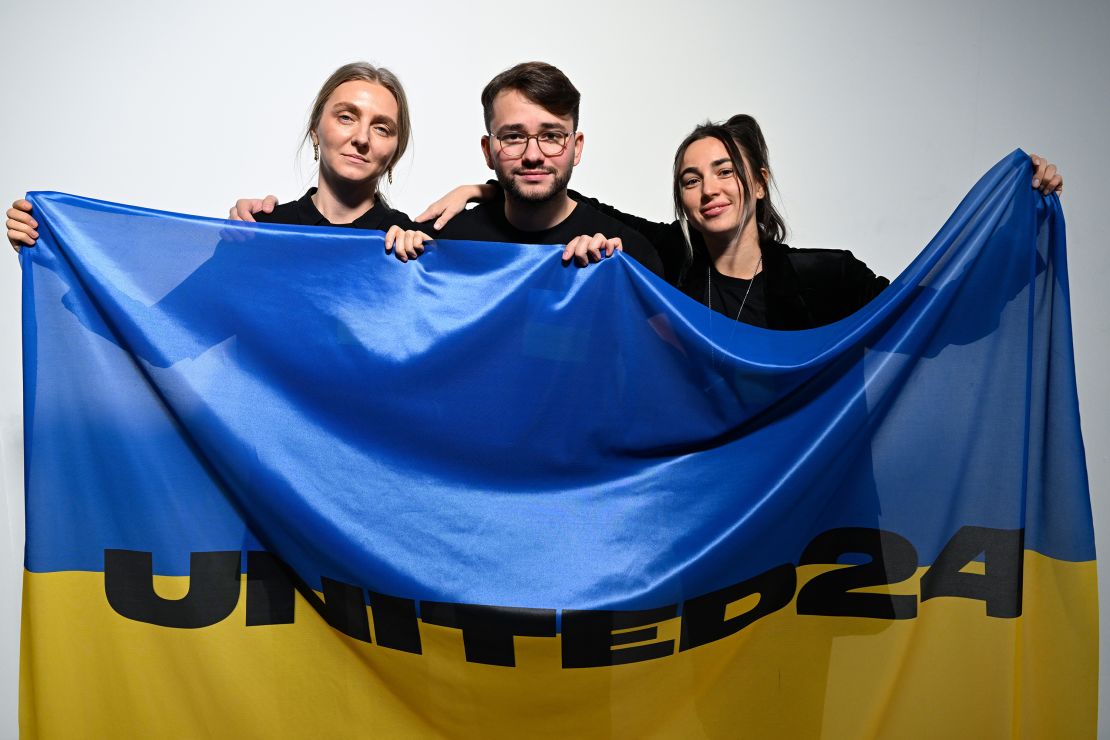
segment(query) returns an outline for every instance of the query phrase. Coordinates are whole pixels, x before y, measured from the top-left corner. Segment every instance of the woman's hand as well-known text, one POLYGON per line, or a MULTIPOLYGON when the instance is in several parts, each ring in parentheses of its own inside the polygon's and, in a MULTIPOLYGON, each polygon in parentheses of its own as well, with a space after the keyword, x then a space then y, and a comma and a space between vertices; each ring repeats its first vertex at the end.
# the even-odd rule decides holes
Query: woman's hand
POLYGON ((581 267, 600 261, 604 252, 604 257, 610 257, 616 251, 624 251, 620 237, 608 238, 599 232, 593 236, 583 235, 576 237, 567 244, 562 255, 562 261, 567 264, 572 260, 581 267))
POLYGON ((395 225, 390 227, 385 238, 385 250, 387 254, 394 250, 396 258, 402 262, 417 259, 424 251, 424 242, 433 240, 428 235, 421 231, 415 230, 404 230, 399 226, 395 225))
POLYGON ((235 205, 229 210, 229 219, 238 221, 255 222, 253 214, 258 212, 271 213, 278 202, 276 196, 272 195, 268 195, 263 199, 241 199, 237 200, 235 205))
POLYGON ((468 202, 484 201, 493 199, 496 195, 495 185, 485 184, 464 185, 457 187, 427 207, 415 220, 421 223, 436 218, 433 229, 437 230, 441 229, 456 215, 464 210, 468 202))
POLYGON ((1063 185, 1062 175, 1057 170, 1056 166, 1035 154, 1031 154, 1031 160, 1034 168, 1032 186, 1047 195, 1054 192, 1058 194, 1062 193, 1063 185))
POLYGON ((18 199, 12 203, 12 207, 6 212, 7 219, 6 224, 8 241, 17 253, 24 246, 33 247, 38 239, 37 222, 31 215, 32 204, 24 199, 18 199))

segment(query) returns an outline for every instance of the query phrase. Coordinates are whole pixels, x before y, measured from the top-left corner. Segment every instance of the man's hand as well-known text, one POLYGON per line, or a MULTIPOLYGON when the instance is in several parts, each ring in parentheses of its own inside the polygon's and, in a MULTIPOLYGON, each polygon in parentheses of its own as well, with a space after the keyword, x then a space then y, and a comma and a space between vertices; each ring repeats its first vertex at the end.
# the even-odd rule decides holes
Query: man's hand
POLYGON ((395 225, 390 227, 385 238, 385 250, 387 254, 393 251, 397 259, 403 262, 417 259, 424 251, 424 242, 433 240, 428 235, 421 231, 415 230, 405 230, 395 225))
POLYGON ((229 211, 229 219, 233 220, 249 222, 255 222, 254 214, 260 212, 271 214, 278 202, 276 196, 272 195, 268 195, 263 199, 239 199, 236 203, 229 211))
POLYGON ((616 251, 624 251, 620 237, 608 238, 598 232, 593 236, 584 235, 576 237, 567 244, 562 255, 562 261, 567 265, 572 259, 578 266, 583 267, 600 261, 604 252, 604 257, 610 257, 616 251))
POLYGON ((420 223, 436 218, 433 229, 440 230, 456 215, 464 210, 468 202, 492 200, 496 193, 491 184, 460 185, 427 207, 415 220, 420 223))
POLYGON ((19 199, 13 202, 12 206, 6 213, 7 219, 6 224, 8 241, 17 253, 24 246, 33 247, 38 239, 37 222, 31 215, 32 204, 24 199, 19 199))
POLYGON ((1031 159, 1034 168, 1032 186, 1047 195, 1053 192, 1058 194, 1062 193, 1063 185, 1062 175, 1057 170, 1056 166, 1038 155, 1032 154, 1031 159))

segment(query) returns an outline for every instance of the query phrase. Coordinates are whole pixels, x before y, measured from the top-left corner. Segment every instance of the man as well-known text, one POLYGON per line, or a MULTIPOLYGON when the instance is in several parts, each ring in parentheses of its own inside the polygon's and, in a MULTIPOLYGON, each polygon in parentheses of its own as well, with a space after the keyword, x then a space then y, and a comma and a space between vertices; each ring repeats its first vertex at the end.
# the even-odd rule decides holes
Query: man
POLYGON ((539 244, 563 244, 565 262, 575 253, 575 247, 581 245, 591 261, 618 248, 660 276, 663 264, 651 244, 637 232, 588 205, 571 200, 567 190, 572 171, 581 160, 584 136, 578 129, 580 94, 563 72, 553 66, 542 62, 524 62, 504 71, 488 83, 481 96, 487 133, 480 142, 487 165, 494 171, 504 195, 460 213, 441 229, 424 228, 440 238, 539 244))

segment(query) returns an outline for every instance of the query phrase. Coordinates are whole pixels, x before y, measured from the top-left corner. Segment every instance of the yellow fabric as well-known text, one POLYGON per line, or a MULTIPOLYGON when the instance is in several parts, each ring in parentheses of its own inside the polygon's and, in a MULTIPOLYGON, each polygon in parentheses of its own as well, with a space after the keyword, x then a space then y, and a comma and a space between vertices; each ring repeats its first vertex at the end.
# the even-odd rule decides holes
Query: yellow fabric
MULTIPOLYGON (((173 629, 127 620, 110 609, 100 572, 25 573, 20 721, 25 738, 160 738, 451 737, 878 738, 1093 737, 1097 695, 1097 596, 1095 562, 1068 563, 1026 552, 1023 615, 1015 619, 987 617, 982 601, 940 597, 920 603, 917 618, 897 621, 797 615, 791 605, 720 641, 656 660, 604 668, 562 669, 559 638, 516 638, 516 668, 466 663, 459 631, 421 623, 424 653, 415 655, 353 640, 333 629, 298 596, 294 624, 246 627, 243 597, 232 616, 206 629, 173 629)), ((154 585, 161 596, 174 599, 187 593, 188 578, 156 576, 154 585)), ((678 639, 678 619, 659 624, 658 640, 678 639)), ((831 566, 800 567, 799 584, 831 566)), ((894 586, 895 593, 915 593, 916 579, 894 586)))

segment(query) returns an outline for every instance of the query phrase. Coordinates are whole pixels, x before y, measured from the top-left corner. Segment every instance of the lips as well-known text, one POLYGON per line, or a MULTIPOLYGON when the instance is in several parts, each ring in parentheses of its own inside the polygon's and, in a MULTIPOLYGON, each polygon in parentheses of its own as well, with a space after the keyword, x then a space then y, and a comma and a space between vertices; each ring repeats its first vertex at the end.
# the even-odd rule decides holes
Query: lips
POLYGON ((720 215, 726 211, 730 205, 728 202, 719 202, 715 203, 712 203, 700 209, 701 215, 706 218, 712 218, 720 215))
POLYGON ((551 168, 543 168, 541 169, 513 169, 513 175, 522 179, 528 182, 538 182, 556 174, 555 170, 551 168))
POLYGON ((348 154, 342 154, 341 156, 348 161, 357 164, 367 164, 368 160, 365 158, 358 155, 348 154))

